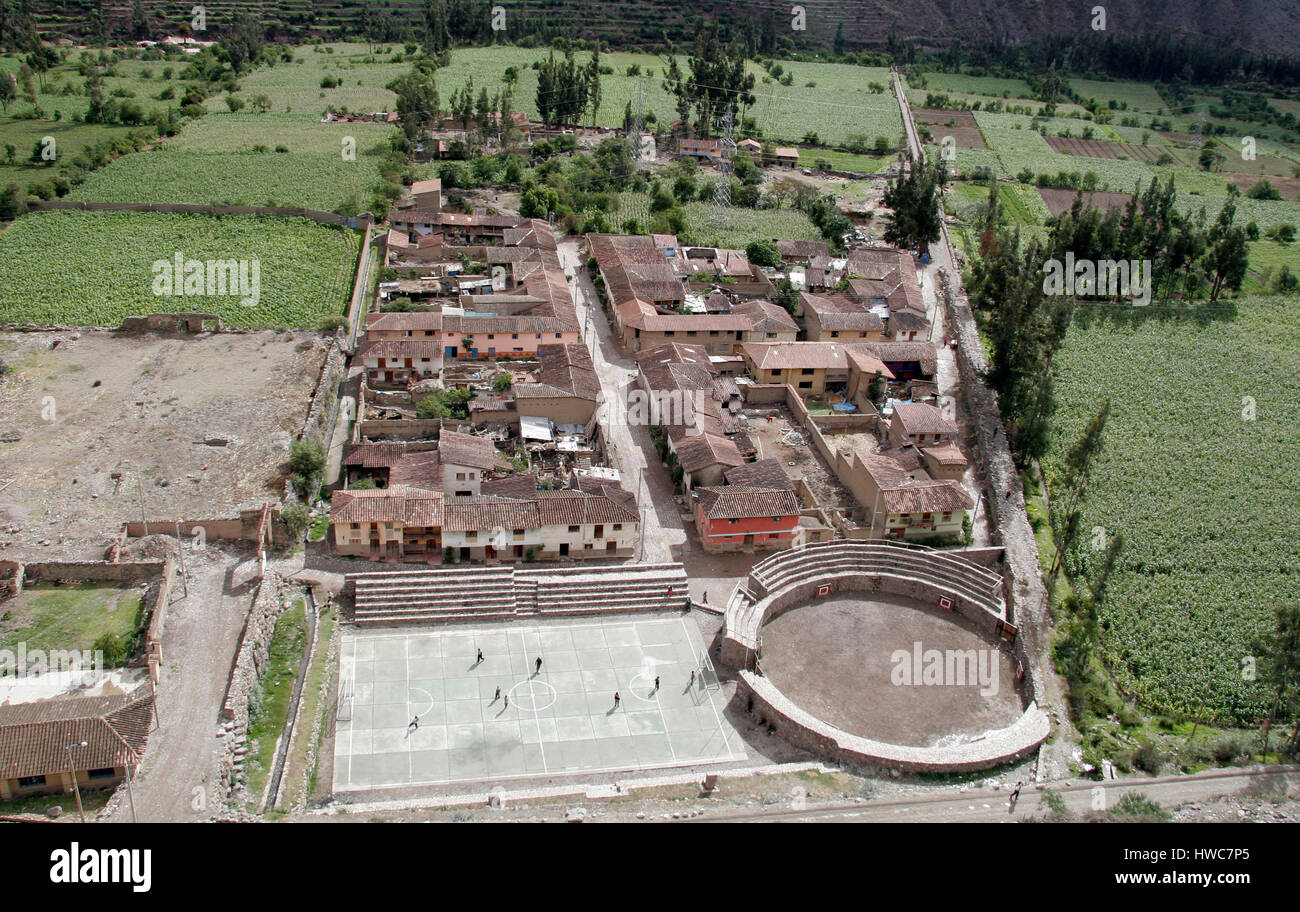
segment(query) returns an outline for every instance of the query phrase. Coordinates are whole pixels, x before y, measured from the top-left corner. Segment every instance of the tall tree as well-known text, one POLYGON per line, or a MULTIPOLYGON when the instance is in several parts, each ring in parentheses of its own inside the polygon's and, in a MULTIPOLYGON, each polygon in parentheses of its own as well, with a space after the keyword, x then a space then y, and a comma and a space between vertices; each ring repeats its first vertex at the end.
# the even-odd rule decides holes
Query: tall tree
POLYGON ((587 98, 591 111, 591 123, 596 125, 601 99, 601 85, 600 62, 601 45, 598 39, 594 45, 592 56, 586 69, 585 75, 587 98))
POLYGON ((1262 679, 1273 687, 1273 696, 1267 721, 1270 729, 1280 714, 1288 715, 1295 724, 1289 747, 1290 753, 1295 754, 1300 743, 1300 604, 1277 605, 1274 629, 1257 644, 1262 666, 1262 679))
POLYGON ((923 254, 928 252, 929 245, 940 238, 942 225, 940 199, 946 180, 946 170, 933 162, 909 160, 883 194, 883 203, 893 211, 887 216, 885 238, 889 242, 908 249, 919 248, 923 254))

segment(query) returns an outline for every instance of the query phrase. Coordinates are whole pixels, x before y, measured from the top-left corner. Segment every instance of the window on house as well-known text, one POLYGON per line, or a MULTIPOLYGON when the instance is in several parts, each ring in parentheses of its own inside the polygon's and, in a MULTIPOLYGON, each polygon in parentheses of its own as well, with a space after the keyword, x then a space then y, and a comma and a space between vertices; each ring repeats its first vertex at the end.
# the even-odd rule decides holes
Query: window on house
POLYGON ((90 769, 87 774, 88 778, 92 780, 114 778, 116 775, 116 770, 114 767, 90 769))
POLYGON ((568 525, 568 532, 572 533, 576 533, 580 531, 580 526, 576 525, 568 525))
POLYGON ((740 521, 736 518, 732 518, 728 520, 729 524, 733 525, 737 525, 740 521))
POLYGON ((462 481, 466 480, 466 473, 462 472, 458 472, 456 475, 456 480, 462 481))
POLYGON ((477 541, 477 532, 472 531, 466 533, 465 536, 466 541, 477 541))
POLYGON ((802 381, 797 385, 801 389, 812 389, 812 381, 802 381))
POLYGON ((832 338, 838 338, 839 336, 839 332, 837 331, 833 331, 829 333, 832 338))
POLYGON ((27 788, 46 784, 46 778, 43 774, 34 776, 18 777, 18 784, 20 788, 27 788))
POLYGON ((522 529, 515 529, 513 533, 515 539, 522 539, 526 531, 522 529))
POLYGON ((801 375, 806 376, 812 375, 814 373, 814 369, 806 368, 801 370, 801 375))
POLYGON ((773 369, 770 374, 774 377, 781 376, 783 370, 779 369, 773 369))
POLYGON ((623 526, 620 522, 619 524, 614 524, 612 528, 616 531, 622 530, 623 526))

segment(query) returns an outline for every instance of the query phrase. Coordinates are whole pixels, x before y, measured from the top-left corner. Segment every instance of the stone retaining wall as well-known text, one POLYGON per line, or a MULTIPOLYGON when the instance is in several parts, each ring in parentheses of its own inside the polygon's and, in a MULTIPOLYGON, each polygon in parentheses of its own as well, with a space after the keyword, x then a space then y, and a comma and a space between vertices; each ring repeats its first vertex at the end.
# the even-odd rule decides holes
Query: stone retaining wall
POLYGON ((819 599, 845 593, 873 595, 884 592, 920 604, 937 606, 939 596, 952 599, 954 612, 969 620, 981 634, 994 641, 1000 640, 1000 626, 1006 619, 981 602, 948 589, 941 583, 885 573, 868 575, 855 570, 815 576, 810 580, 782 588, 757 602, 745 616, 746 630, 725 629, 722 641, 721 662, 731 668, 748 668, 751 651, 745 644, 746 640, 753 641, 763 626, 787 611, 819 599), (830 586, 828 593, 818 595, 820 586, 830 586))
POLYGON ((747 704, 752 699, 754 713, 776 729, 776 734, 786 742, 845 766, 870 770, 897 770, 913 773, 960 773, 991 768, 1025 757, 1034 752, 1050 734, 1050 724, 1046 715, 1031 702, 1020 718, 1010 726, 990 732, 961 744, 943 747, 921 747, 886 743, 850 734, 820 720, 796 706, 767 678, 749 671, 740 671, 736 697, 747 704))
POLYGON ((222 740, 219 762, 219 783, 228 801, 239 803, 245 799, 238 791, 245 785, 243 759, 246 754, 249 716, 249 700, 258 687, 260 674, 268 660, 268 648, 272 638, 276 621, 289 604, 282 599, 283 582, 276 572, 266 571, 246 620, 229 678, 222 710, 223 721, 219 735, 222 740))

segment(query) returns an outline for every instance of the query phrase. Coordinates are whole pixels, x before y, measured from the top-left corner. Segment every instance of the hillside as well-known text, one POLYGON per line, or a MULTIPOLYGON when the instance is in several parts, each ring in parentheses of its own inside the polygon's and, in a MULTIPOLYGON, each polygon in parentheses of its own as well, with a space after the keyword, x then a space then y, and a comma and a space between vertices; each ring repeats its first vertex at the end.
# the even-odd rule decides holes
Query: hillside
MULTIPOLYGON (((698 18, 736 23, 759 22, 772 15, 778 35, 790 35, 798 45, 831 43, 840 26, 849 47, 881 47, 891 29, 922 44, 942 44, 1001 36, 1013 43, 1050 35, 1089 33, 1093 5, 1053 0, 869 0, 802 0, 807 13, 807 31, 801 35, 789 32, 791 3, 782 0, 689 0, 679 3, 633 0, 493 0, 511 14, 543 20, 550 30, 567 30, 577 24, 578 35, 621 45, 644 45, 660 42, 666 32, 675 41, 691 40, 698 18)), ((1291 27, 1300 15, 1300 0, 1185 0, 1156 4, 1135 0, 1112 0, 1106 4, 1109 34, 1184 37, 1218 47, 1239 47, 1255 54, 1300 55, 1300 30, 1291 27)), ((336 37, 340 26, 353 30, 366 4, 357 0, 210 0, 205 4, 211 27, 227 20, 237 8, 250 8, 267 27, 290 36, 312 33, 336 37)), ((88 30, 92 11, 103 7, 113 29, 127 29, 132 4, 126 0, 33 0, 29 3, 39 29, 74 37, 88 30)), ((144 8, 156 26, 171 30, 190 20, 191 0, 144 0, 144 8)), ((369 4, 372 15, 419 21, 424 0, 388 0, 369 4)))

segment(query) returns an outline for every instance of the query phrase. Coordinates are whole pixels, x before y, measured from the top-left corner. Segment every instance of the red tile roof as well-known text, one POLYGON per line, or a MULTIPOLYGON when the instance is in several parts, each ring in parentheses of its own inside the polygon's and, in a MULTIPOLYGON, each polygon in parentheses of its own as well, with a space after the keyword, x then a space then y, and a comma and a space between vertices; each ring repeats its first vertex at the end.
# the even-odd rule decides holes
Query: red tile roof
POLYGON ((500 461, 493 442, 487 438, 445 430, 440 431, 438 452, 443 463, 485 469, 495 468, 500 461))
POLYGON ((704 487, 695 489, 701 510, 709 519, 751 518, 764 517, 797 517, 800 511, 798 500, 793 491, 787 488, 777 489, 745 485, 728 485, 719 487, 704 487))
POLYGON ((743 465, 744 460, 737 446, 729 438, 706 432, 690 436, 683 436, 673 441, 678 460, 686 472, 692 473, 714 465, 731 466, 743 465))
POLYGON ((94 697, 56 698, 15 705, 0 706, 0 779, 57 774, 69 768, 69 745, 87 744, 71 748, 71 765, 80 770, 98 769, 136 764, 144 752, 153 718, 154 694, 151 687, 143 687, 130 694, 94 697))

